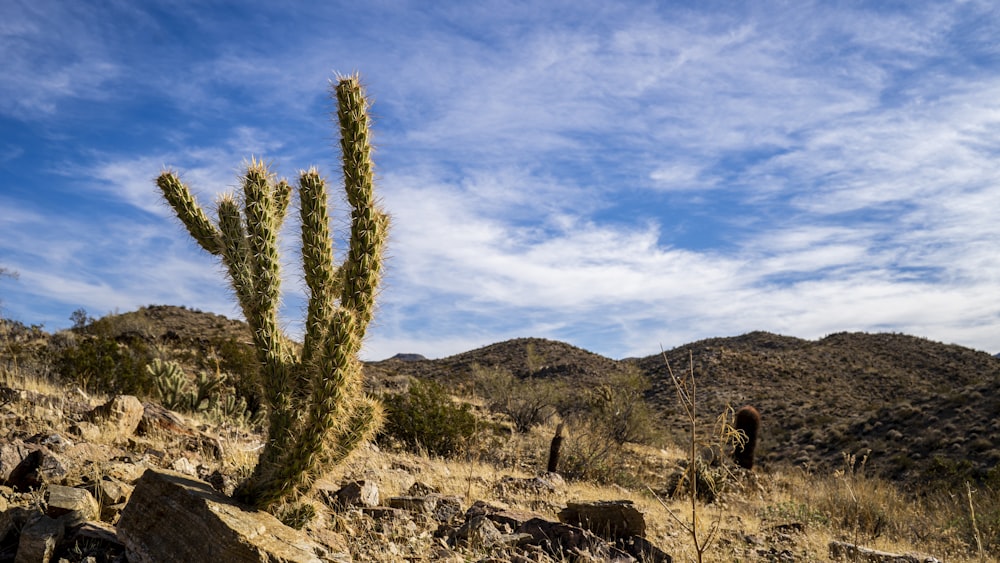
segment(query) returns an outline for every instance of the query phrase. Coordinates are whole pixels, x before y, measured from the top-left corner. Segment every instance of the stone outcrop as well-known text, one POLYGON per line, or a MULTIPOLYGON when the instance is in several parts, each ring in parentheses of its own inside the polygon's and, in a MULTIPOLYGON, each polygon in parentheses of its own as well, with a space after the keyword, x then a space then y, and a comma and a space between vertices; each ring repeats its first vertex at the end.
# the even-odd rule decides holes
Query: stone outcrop
POLYGON ((830 558, 834 561, 861 561, 867 563, 942 563, 939 559, 928 555, 918 554, 896 554, 863 547, 848 542, 832 541, 829 545, 830 558))
POLYGON ((567 507, 558 514, 560 521, 586 529, 606 539, 613 540, 623 539, 633 536, 645 536, 646 527, 643 514, 634 507, 632 501, 622 500, 615 501, 577 502, 568 502, 567 507))
POLYGON ((302 533, 283 525, 271 515, 244 507, 218 492, 206 483, 172 471, 148 469, 140 478, 118 523, 117 534, 127 552, 130 563, 151 563, 170 560, 181 561, 207 561, 289 563, 319 563, 332 560, 323 548, 302 533))
POLYGON ((118 437, 128 437, 134 434, 143 416, 143 405, 136 396, 126 395, 120 395, 113 398, 104 404, 95 408, 86 415, 84 421, 99 425, 102 433, 109 434, 118 437))

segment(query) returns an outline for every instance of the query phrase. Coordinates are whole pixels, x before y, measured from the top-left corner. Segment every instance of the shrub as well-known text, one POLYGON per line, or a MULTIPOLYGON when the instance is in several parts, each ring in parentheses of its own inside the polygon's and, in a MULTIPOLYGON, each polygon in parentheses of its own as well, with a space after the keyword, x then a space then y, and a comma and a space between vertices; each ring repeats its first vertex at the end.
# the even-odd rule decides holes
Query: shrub
POLYGON ((605 383, 590 391, 586 403, 587 410, 569 414, 575 418, 593 421, 594 431, 620 445, 627 442, 648 444, 658 442, 661 437, 656 429, 661 426, 643 395, 651 386, 650 380, 636 369, 611 374, 605 383))
POLYGON ((521 379, 513 375, 510 371, 497 368, 491 369, 474 366, 473 376, 477 390, 483 396, 492 412, 504 414, 510 418, 518 432, 525 433, 535 426, 545 423, 557 412, 555 407, 563 390, 557 382, 552 380, 531 378, 521 379))
POLYGON ((155 388, 152 378, 145 369, 149 356, 147 347, 141 342, 133 342, 127 346, 106 337, 82 338, 77 345, 63 349, 57 362, 59 375, 65 381, 80 385, 85 391, 113 394, 128 394, 146 396, 152 395, 155 388))
POLYGON ((386 423, 381 436, 397 440, 407 447, 416 449, 423 448, 432 455, 447 456, 455 454, 472 438, 477 428, 477 421, 468 404, 456 405, 441 385, 433 381, 425 381, 414 379, 406 393, 391 395, 384 395, 382 399, 387 415, 386 423))

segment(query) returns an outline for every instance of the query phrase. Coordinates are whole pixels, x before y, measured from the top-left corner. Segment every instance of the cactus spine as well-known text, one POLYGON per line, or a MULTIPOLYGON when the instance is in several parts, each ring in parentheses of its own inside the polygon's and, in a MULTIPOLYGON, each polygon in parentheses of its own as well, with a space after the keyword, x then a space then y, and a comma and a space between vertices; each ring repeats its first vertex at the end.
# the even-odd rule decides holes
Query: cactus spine
POLYGON ((363 393, 361 364, 357 356, 372 314, 382 266, 382 255, 390 219, 375 203, 367 99, 356 75, 340 79, 334 89, 338 107, 345 192, 351 209, 350 238, 343 262, 335 266, 325 181, 314 168, 301 173, 298 188, 301 216, 302 258, 309 299, 303 346, 298 350, 280 330, 277 314, 280 294, 280 275, 277 236, 290 203, 291 187, 283 180, 278 182, 263 163, 252 158, 242 182, 243 196, 223 195, 217 203, 218 223, 213 223, 195 201, 188 188, 172 172, 164 172, 156 183, 193 238, 210 254, 219 256, 228 271, 232 286, 252 332, 262 370, 262 388, 269 414, 267 442, 252 476, 239 487, 236 496, 266 510, 309 490, 325 465, 339 462, 380 427, 383 417, 380 404, 363 393))

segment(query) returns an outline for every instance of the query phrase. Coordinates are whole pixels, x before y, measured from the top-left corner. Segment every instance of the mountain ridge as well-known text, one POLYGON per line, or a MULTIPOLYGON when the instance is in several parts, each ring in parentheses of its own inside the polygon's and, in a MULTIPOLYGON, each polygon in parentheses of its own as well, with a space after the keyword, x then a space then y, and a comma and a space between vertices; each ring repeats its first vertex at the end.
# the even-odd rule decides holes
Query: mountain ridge
MULTIPOLYGON (((839 468, 845 454, 867 456, 869 469, 914 487, 938 477, 982 479, 1000 462, 1000 359, 987 353, 915 336, 892 333, 838 332, 814 341, 755 330, 739 336, 704 339, 644 357, 614 360, 566 343, 542 338, 516 338, 439 359, 420 359, 412 356, 365 362, 367 376, 375 388, 393 388, 409 377, 435 379, 457 393, 467 389, 476 369, 506 369, 519 378, 558 377, 582 386, 596 385, 613 372, 636 369, 649 378, 651 386, 645 397, 662 415, 665 427, 679 440, 684 440, 687 430, 666 364, 679 376, 693 372, 698 385, 698 407, 704 428, 726 409, 753 403, 764 419, 759 450, 761 465, 788 464, 811 470, 839 468)), ((225 334, 244 342, 249 335, 244 323, 179 307, 153 306, 123 316, 141 316, 121 325, 141 325, 148 338, 175 338, 200 344, 225 334)))

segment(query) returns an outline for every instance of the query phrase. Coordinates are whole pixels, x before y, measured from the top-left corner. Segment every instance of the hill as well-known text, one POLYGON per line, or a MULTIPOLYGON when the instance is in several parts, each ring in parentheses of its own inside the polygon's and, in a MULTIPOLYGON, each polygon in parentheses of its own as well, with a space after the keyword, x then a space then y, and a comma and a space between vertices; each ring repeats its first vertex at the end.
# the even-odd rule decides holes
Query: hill
MULTIPOLYGON (((762 465, 792 465, 811 470, 829 471, 841 467, 844 453, 869 455, 868 467, 889 478, 914 487, 939 478, 955 484, 969 478, 981 481, 1000 460, 1000 359, 983 352, 903 334, 836 333, 815 341, 754 331, 737 337, 707 339, 671 349, 664 354, 677 376, 688 372, 692 365, 698 386, 698 408, 704 424, 710 424, 725 408, 753 404, 762 414, 764 428, 758 450, 762 465)), ((407 377, 434 379, 458 393, 465 389, 477 368, 503 368, 520 378, 563 377, 582 387, 594 386, 618 371, 637 369, 650 378, 651 386, 645 397, 661 412, 666 426, 678 440, 684 440, 686 430, 663 354, 617 361, 562 342, 537 338, 518 338, 432 361, 409 355, 365 364, 370 384, 374 389, 398 388, 407 377)), ((148 338, 194 343, 233 339, 246 342, 249 338, 245 323, 180 307, 152 306, 116 317, 115 325, 131 331, 140 326, 148 338)))
MULTIPOLYGON (((862 455, 870 450, 869 467, 888 477, 914 485, 935 478, 981 478, 1000 461, 1000 361, 987 353, 900 334, 837 333, 816 341, 809 341, 756 331, 739 337, 709 339, 682 346, 665 353, 675 374, 693 369, 699 385, 700 409, 708 417, 730 405, 735 408, 751 403, 761 411, 764 422, 760 451, 765 463, 784 462, 807 468, 834 468, 840 465, 843 452, 862 455)), ((663 355, 652 355, 635 362, 655 383, 648 398, 669 412, 676 400, 663 355)))

